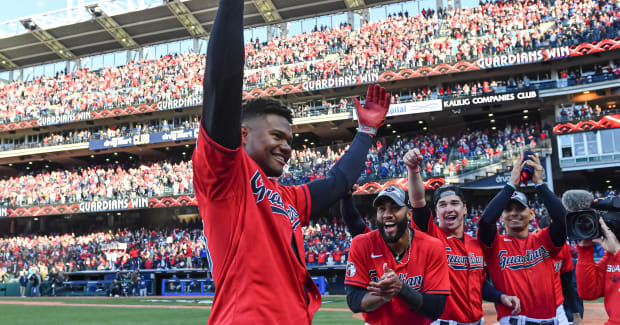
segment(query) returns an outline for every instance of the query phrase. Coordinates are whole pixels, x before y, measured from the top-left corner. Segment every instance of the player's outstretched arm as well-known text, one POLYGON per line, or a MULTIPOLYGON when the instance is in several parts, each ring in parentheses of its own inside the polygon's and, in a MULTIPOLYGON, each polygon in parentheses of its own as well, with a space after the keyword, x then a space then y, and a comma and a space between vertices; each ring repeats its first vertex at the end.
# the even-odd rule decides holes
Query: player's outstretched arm
POLYGON ((561 247, 565 245, 567 236, 566 229, 566 218, 567 212, 560 200, 543 182, 543 168, 538 155, 530 155, 531 159, 524 162, 534 170, 532 176, 532 180, 535 184, 536 189, 543 203, 547 209, 552 220, 551 224, 549 226, 549 231, 553 244, 557 247, 561 247))
POLYGON ((577 283, 577 291, 580 298, 587 300, 592 300, 600 298, 604 295, 604 288, 606 268, 611 254, 606 254, 599 262, 595 264, 594 259, 594 251, 593 244, 591 239, 587 239, 580 242, 578 248, 578 259, 575 270, 577 283))
POLYGON ((351 145, 347 151, 333 167, 331 168, 326 177, 312 182, 308 184, 311 198, 311 218, 320 217, 322 212, 346 194, 349 189, 354 185, 361 173, 366 156, 378 129, 383 123, 389 107, 390 95, 381 87, 375 84, 371 84, 368 89, 365 103, 362 107, 358 100, 354 97, 359 121, 359 129, 351 145))
POLYGON ((241 110, 243 77, 244 55, 243 32, 243 16, 244 0, 220 0, 219 9, 210 36, 206 60, 206 67, 203 85, 204 89, 203 111, 201 124, 211 139, 223 146, 230 149, 237 149, 241 143, 241 110))
POLYGON ((484 211, 480 220, 479 225, 478 237, 483 244, 487 246, 491 246, 497 234, 497 226, 496 224, 500 217, 503 210, 509 201, 512 195, 519 186, 521 181, 521 171, 524 166, 522 155, 514 161, 509 183, 490 201, 490 202, 484 211))
POLYGON ((408 197, 413 210, 413 220, 420 229, 425 232, 428 230, 428 223, 431 216, 431 211, 429 207, 427 207, 425 197, 425 190, 423 180, 420 174, 423 157, 418 149, 411 149, 404 155, 403 160, 408 170, 408 197))
POLYGON ((354 237, 365 232, 368 227, 362 219, 361 215, 356 207, 352 197, 352 193, 350 192, 340 200, 340 211, 344 221, 345 225, 349 231, 352 237, 354 237))

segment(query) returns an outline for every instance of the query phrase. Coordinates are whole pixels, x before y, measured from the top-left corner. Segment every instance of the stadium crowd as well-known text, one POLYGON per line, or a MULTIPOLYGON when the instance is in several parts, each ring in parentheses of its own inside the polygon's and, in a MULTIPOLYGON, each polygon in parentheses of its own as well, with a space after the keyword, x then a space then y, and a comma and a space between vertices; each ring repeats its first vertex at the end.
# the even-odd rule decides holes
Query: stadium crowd
MULTIPOLYGON (((609 0, 600 1, 586 0, 575 3, 569 0, 538 0, 482 2, 479 7, 443 10, 426 10, 421 14, 412 17, 406 12, 389 16, 381 21, 364 22, 358 30, 345 23, 335 28, 317 28, 312 32, 289 36, 277 36, 263 43, 251 39, 246 45, 247 87, 259 87, 289 83, 294 81, 322 79, 466 60, 474 60, 482 56, 527 51, 541 48, 562 46, 617 37, 620 26, 617 2, 609 0)), ((123 107, 202 95, 202 84, 204 55, 191 53, 167 55, 157 59, 134 62, 118 67, 105 67, 99 70, 80 69, 67 74, 59 74, 55 77, 38 77, 30 82, 17 81, 0 86, 0 121, 7 123, 82 112, 123 107)))
MULTIPOLYGON (((128 228, 87 232, 82 234, 69 233, 59 234, 28 234, 0 236, 0 282, 18 279, 23 272, 32 282, 35 277, 40 282, 67 272, 97 270, 174 269, 200 268, 208 269, 208 253, 202 237, 202 227, 199 219, 194 219, 187 222, 174 222, 162 229, 128 228)), ((352 239, 341 218, 336 216, 331 218, 325 217, 303 229, 307 266, 336 265, 346 263, 352 239)), ((468 214, 465 220, 465 232, 473 236, 477 236, 478 224, 486 203, 468 203, 468 214)), ((541 200, 535 194, 529 198, 529 204, 535 211, 536 217, 530 224, 530 230, 539 229, 539 220, 550 217, 541 200)), ((363 219, 371 229, 376 229, 376 217, 369 210, 363 219)), ((505 232, 503 221, 497 221, 501 233, 505 232)), ((596 256, 601 257, 605 252, 597 246, 596 256)))
MULTIPOLYGON (((367 156, 366 166, 358 182, 363 183, 371 180, 397 178, 406 176, 406 168, 402 160, 404 153, 413 148, 418 148, 424 157, 424 167, 421 172, 423 178, 453 176, 474 168, 479 168, 484 160, 488 165, 491 161, 499 161, 502 157, 511 156, 527 148, 534 148, 541 145, 548 137, 548 131, 541 128, 538 123, 531 127, 524 125, 511 127, 507 126, 502 130, 492 131, 488 129, 477 131, 467 132, 458 136, 444 137, 436 134, 420 135, 409 137, 391 137, 378 139, 376 143, 371 147, 367 156)), ((343 145, 321 148, 310 148, 294 151, 285 170, 280 182, 287 185, 300 184, 325 176, 331 166, 347 148, 343 145)))
MULTIPOLYGON (((0 206, 13 207, 60 204, 141 197, 160 197, 166 195, 172 196, 193 193, 192 162, 182 160, 177 162, 167 161, 144 163, 128 163, 97 165, 66 170, 45 170, 28 173, 22 176, 0 179, 0 206)), ((457 136, 443 137, 437 134, 418 135, 413 137, 388 137, 379 139, 372 147, 367 156, 366 167, 358 180, 363 183, 373 180, 404 177, 407 171, 401 158, 406 151, 414 147, 420 149, 425 158, 425 167, 422 172, 423 177, 452 176, 473 168, 479 168, 481 162, 499 161, 503 156, 512 155, 521 151, 526 147, 533 148, 539 146, 548 136, 547 131, 541 129, 539 123, 531 127, 524 125, 509 127, 494 132, 489 129, 467 132, 457 136)), ((280 182, 287 185, 303 183, 325 176, 329 169, 347 149, 347 145, 334 145, 329 147, 307 148, 293 151, 280 182)))

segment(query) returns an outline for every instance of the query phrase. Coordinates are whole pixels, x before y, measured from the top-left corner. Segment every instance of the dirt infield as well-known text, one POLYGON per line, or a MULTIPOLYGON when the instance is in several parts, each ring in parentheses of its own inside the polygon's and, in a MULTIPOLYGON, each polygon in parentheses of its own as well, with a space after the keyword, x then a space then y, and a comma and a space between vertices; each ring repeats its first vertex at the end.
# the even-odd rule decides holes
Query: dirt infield
MULTIPOLYGON (((210 309, 210 306, 181 306, 159 305, 120 304, 107 304, 73 303, 46 301, 38 301, 35 299, 31 300, 0 300, 0 305, 20 305, 43 306, 60 306, 83 307, 126 308, 173 309, 210 309)), ((587 325, 603 325, 608 319, 603 303, 584 303, 585 315, 584 323, 587 325)), ((484 316, 486 321, 485 324, 493 324, 497 323, 494 305, 486 302, 483 306, 484 316)), ((342 308, 333 308, 325 307, 320 310, 331 311, 348 311, 348 309, 342 308)), ((363 319, 361 314, 354 314, 353 317, 361 320, 363 319)))

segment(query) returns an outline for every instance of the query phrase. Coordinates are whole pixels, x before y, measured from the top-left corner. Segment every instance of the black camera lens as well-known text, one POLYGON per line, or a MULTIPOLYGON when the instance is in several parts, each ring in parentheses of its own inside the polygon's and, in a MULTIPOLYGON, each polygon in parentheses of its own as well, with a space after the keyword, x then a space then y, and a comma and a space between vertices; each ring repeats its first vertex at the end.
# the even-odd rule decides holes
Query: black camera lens
POLYGON ((598 222, 594 214, 580 214, 575 220, 575 232, 580 236, 584 238, 596 238, 598 233, 598 222))

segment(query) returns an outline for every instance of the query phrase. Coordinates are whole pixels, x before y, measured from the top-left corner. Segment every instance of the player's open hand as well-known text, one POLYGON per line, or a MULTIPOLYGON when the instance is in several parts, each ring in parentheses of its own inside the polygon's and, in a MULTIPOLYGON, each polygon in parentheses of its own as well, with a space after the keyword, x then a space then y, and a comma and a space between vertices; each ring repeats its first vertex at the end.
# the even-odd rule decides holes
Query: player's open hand
POLYGON ((421 170, 421 165, 423 161, 423 157, 420 152, 417 148, 415 148, 410 150, 404 155, 403 160, 404 163, 407 167, 409 172, 412 173, 419 173, 421 170))
POLYGON ((385 301, 389 301, 400 293, 403 284, 395 272, 387 266, 387 262, 383 264, 384 273, 381 278, 378 282, 371 281, 367 287, 367 291, 373 295, 382 297, 385 301))
POLYGON ((524 161, 525 164, 533 168, 533 172, 531 180, 536 184, 539 184, 543 182, 543 167, 541 162, 537 154, 529 155, 530 159, 524 161))
POLYGON ((376 84, 371 84, 368 88, 364 106, 362 106, 357 98, 353 97, 359 121, 359 131, 374 136, 377 134, 377 130, 382 126, 389 108, 390 100, 390 94, 382 87, 376 84))
POLYGON ((601 226, 601 230, 603 234, 603 238, 597 239, 592 240, 602 246, 605 251, 609 252, 614 255, 620 250, 620 243, 615 235, 609 228, 604 221, 602 217, 599 217, 599 221, 601 226))
POLYGON ((512 312, 511 315, 515 316, 520 314, 521 310, 520 304, 520 300, 518 297, 514 296, 508 296, 504 294, 500 295, 500 300, 503 305, 509 308, 512 308, 512 312))

